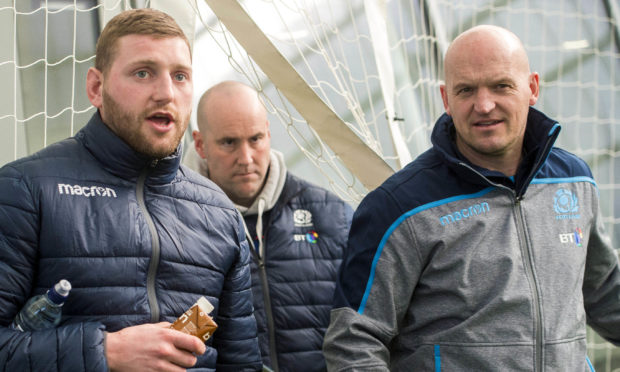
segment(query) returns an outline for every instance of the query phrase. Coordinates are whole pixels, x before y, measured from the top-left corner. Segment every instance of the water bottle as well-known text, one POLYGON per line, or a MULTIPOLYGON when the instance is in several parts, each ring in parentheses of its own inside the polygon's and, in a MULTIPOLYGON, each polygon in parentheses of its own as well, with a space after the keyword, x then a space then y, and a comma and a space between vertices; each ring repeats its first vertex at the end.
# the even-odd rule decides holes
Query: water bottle
POLYGON ((44 294, 35 296, 30 298, 15 318, 10 327, 20 331, 34 331, 56 327, 61 319, 62 306, 66 300, 71 289, 71 284, 66 280, 62 279, 44 294))

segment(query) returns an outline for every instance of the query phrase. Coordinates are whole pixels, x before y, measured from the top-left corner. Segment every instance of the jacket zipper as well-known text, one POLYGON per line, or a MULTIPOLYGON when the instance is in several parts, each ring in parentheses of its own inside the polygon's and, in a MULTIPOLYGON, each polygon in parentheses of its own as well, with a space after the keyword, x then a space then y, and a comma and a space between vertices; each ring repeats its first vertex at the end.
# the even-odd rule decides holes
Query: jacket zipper
MULTIPOLYGON (((267 272, 264 257, 259 256, 254 246, 252 238, 249 234, 245 234, 248 240, 252 249, 252 253, 254 257, 258 262, 259 274, 261 281, 264 305, 266 316, 269 339, 269 348, 271 365, 273 372, 279 372, 278 359, 275 336, 275 327, 271 303, 270 299, 268 282, 267 277, 267 272)), ((275 208, 271 211, 265 230, 264 228, 263 245, 266 248, 267 242, 268 232, 275 215, 277 215, 280 211, 275 208)), ((303 191, 305 189, 297 190, 299 191, 281 202, 282 205, 286 205, 290 199, 303 191)), ((266 249, 262 252, 266 255, 266 249)))
POLYGON ((540 298, 540 293, 534 270, 534 265, 530 245, 526 235, 524 224, 525 224, 520 201, 520 198, 516 198, 515 203, 515 209, 518 233, 524 243, 522 246, 522 252, 525 257, 525 270, 529 280, 532 284, 533 297, 535 317, 535 371, 542 372, 543 370, 543 337, 542 312, 540 298))
POLYGON ((145 183, 146 177, 149 171, 149 168, 145 168, 140 174, 137 182, 136 191, 137 201, 139 206, 145 217, 151 237, 152 245, 152 252, 147 274, 147 293, 150 311, 151 311, 151 322, 155 323, 159 321, 160 311, 158 304, 155 287, 155 282, 160 256, 160 241, 152 218, 146 207, 144 196, 145 190, 145 183))
POLYGON ((265 262, 263 258, 258 256, 258 255, 254 249, 253 253, 258 262, 259 274, 261 282, 263 295, 264 307, 266 315, 267 324, 269 340, 269 345, 271 365, 272 369, 276 372, 279 371, 277 356, 275 336, 275 328, 269 292, 265 262))
MULTIPOLYGON (((516 216, 516 223, 519 236, 524 243, 521 247, 521 249, 526 261, 524 265, 527 277, 532 285, 535 319, 535 372, 543 372, 543 345, 542 341, 543 337, 542 314, 540 298, 540 294, 537 281, 534 272, 534 265, 529 243, 525 229, 525 223, 522 211, 521 202, 523 198, 522 191, 517 192, 503 185, 494 183, 489 180, 483 175, 465 163, 460 163, 460 165, 465 167, 481 177, 491 185, 506 190, 512 194, 514 198, 514 208, 516 216)), ((534 175, 533 171, 528 180, 529 183, 534 175)))

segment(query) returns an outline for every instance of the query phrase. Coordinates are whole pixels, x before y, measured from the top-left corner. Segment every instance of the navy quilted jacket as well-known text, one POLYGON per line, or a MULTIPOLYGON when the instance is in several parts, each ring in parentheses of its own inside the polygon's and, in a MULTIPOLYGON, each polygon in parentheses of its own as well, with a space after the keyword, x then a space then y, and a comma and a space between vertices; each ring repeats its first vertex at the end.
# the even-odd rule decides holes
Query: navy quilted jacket
MULTIPOLYGON (((348 234, 353 212, 351 207, 332 193, 299 178, 287 172, 284 188, 277 202, 269 214, 264 229, 265 257, 260 259, 254 250, 251 265, 255 312, 258 327, 259 341, 264 363, 280 372, 313 371, 324 371, 326 367, 322 351, 323 337, 329 322, 337 276, 348 234)), ((255 231, 256 215, 244 217, 249 229, 255 231)))
POLYGON ((88 124, 74 137, 49 146, 36 154, 13 162, 0 169, 0 369, 7 371, 108 371, 104 354, 104 331, 116 331, 125 327, 149 322, 172 321, 204 294, 215 307, 213 314, 219 327, 207 344, 207 352, 198 359, 196 370, 260 370, 260 357, 251 300, 249 254, 240 217, 232 204, 212 182, 180 166, 179 154, 155 161, 135 152, 109 130, 96 113, 88 124), (73 289, 63 309, 63 317, 59 328, 34 333, 13 331, 7 327, 29 297, 43 292, 63 277, 72 283, 73 289))

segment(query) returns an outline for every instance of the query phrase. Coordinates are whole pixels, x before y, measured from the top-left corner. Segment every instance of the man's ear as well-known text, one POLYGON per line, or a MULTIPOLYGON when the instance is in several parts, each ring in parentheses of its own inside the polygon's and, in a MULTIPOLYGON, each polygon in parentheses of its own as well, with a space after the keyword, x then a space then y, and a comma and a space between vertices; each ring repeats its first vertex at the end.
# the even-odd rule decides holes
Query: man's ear
POLYGON ((450 109, 448 103, 448 95, 445 84, 441 84, 443 85, 440 85, 440 91, 444 107, 445 110, 448 115, 452 115, 450 113, 450 109))
POLYGON ((529 99, 529 105, 532 106, 537 102, 539 95, 540 90, 539 75, 537 72, 534 72, 530 74, 529 81, 529 85, 531 93, 529 99))
POLYGON ((92 66, 87 72, 86 85, 86 90, 88 98, 93 106, 97 108, 97 109, 101 109, 103 102, 102 96, 103 82, 103 76, 102 72, 92 66))
POLYGON ((206 158, 203 147, 204 143, 201 135, 199 131, 195 130, 192 133, 192 135, 194 140, 194 144, 196 152, 197 152, 202 159, 206 158))

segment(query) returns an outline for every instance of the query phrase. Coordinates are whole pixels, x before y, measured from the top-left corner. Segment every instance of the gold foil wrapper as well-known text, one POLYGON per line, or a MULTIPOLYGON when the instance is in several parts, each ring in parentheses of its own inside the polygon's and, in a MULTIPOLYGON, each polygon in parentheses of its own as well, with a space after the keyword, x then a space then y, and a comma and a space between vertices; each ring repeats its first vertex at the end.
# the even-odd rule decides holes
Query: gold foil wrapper
POLYGON ((185 333, 195 336, 206 342, 212 335, 214 333, 218 326, 208 314, 213 310, 213 306, 205 297, 201 297, 197 302, 174 322, 170 327, 185 333))

